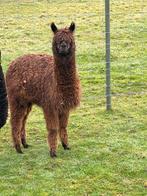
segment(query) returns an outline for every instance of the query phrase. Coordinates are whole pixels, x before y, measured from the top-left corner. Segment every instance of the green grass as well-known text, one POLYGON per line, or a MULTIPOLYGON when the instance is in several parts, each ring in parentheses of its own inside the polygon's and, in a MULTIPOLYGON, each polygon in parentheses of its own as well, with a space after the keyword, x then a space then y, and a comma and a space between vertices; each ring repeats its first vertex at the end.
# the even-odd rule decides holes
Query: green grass
POLYGON ((147 174, 145 166, 147 154, 146 148, 147 112, 147 100, 146 96, 147 88, 147 71, 146 67, 147 57, 146 37, 147 37, 146 29, 147 23, 146 11, 147 7, 146 2, 137 0, 133 1, 111 0, 111 44, 112 88, 113 97, 112 98, 113 109, 110 113, 105 111, 105 70, 104 1, 100 0, 99 1, 77 0, 73 1, 65 0, 45 1, 29 0, 17 1, 0 0, 0 17, 1 21, 0 40, 0 44, 2 52, 2 59, 4 71, 6 71, 9 63, 16 57, 25 53, 47 53, 52 54, 51 49, 52 34, 48 25, 53 20, 60 28, 69 25, 71 21, 75 21, 77 28, 75 35, 77 47, 77 62, 81 80, 83 93, 81 107, 71 114, 69 124, 69 139, 71 147, 71 151, 65 152, 62 148, 60 142, 58 149, 58 159, 52 160, 49 156, 46 136, 47 134, 45 123, 41 109, 34 107, 29 117, 27 125, 28 132, 27 133, 28 142, 31 146, 29 149, 25 150, 23 155, 16 154, 12 146, 9 118, 7 125, 0 130, 0 195, 39 195, 64 196, 71 195, 80 196, 123 195, 127 196, 146 195, 146 190, 145 186, 147 174), (130 93, 136 94, 127 96, 130 93))

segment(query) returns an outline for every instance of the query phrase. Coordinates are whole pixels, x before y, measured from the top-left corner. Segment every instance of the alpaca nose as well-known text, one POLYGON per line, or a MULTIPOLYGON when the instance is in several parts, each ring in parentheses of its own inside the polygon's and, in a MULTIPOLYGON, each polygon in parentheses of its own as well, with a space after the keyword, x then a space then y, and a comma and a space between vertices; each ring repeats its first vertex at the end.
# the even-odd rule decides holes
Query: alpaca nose
POLYGON ((62 48, 65 48, 66 47, 66 43, 63 42, 61 45, 62 48))
POLYGON ((67 46, 64 44, 62 44, 61 47, 64 48, 67 46))

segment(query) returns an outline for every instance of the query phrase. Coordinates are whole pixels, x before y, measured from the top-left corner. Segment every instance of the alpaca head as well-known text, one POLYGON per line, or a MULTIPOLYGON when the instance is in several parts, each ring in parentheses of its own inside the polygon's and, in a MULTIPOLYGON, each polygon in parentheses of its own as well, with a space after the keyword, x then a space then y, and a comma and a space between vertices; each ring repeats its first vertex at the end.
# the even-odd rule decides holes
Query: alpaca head
POLYGON ((54 55, 61 57, 67 57, 72 55, 75 51, 75 45, 74 38, 73 34, 75 29, 75 23, 72 22, 69 28, 59 29, 58 31, 58 29, 54 23, 51 24, 51 28, 54 34, 53 41, 53 51, 54 55))

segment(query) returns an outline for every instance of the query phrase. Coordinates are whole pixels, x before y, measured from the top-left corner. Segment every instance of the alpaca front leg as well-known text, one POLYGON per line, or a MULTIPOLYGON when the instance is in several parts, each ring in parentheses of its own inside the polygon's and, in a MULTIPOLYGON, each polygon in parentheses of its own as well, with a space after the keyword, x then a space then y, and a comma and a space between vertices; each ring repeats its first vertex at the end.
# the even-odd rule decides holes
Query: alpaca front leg
POLYGON ((21 132, 21 142, 24 148, 28 148, 29 146, 26 141, 26 132, 24 128, 21 132))
POLYGON ((68 140, 67 127, 69 115, 69 111, 67 111, 65 112, 60 114, 59 117, 59 134, 62 145, 65 150, 69 150, 70 149, 68 144, 68 140))
POLYGON ((57 146, 57 133, 59 125, 59 121, 57 112, 48 112, 44 111, 45 119, 46 119, 46 123, 48 131, 48 143, 50 150, 50 156, 53 158, 57 156, 56 154, 57 146))
POLYGON ((56 154, 57 146, 57 129, 49 129, 48 134, 48 142, 50 149, 50 156, 53 158, 57 156, 56 154))

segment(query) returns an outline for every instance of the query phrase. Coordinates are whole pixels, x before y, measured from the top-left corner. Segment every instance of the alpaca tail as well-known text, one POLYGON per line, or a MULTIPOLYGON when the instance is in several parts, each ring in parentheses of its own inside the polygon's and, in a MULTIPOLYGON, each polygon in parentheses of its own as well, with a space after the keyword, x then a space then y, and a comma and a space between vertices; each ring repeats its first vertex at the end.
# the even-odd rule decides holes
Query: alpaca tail
POLYGON ((8 113, 8 104, 7 95, 5 81, 3 72, 1 64, 1 50, 0 52, 0 128, 2 128, 5 124, 7 119, 8 113))

